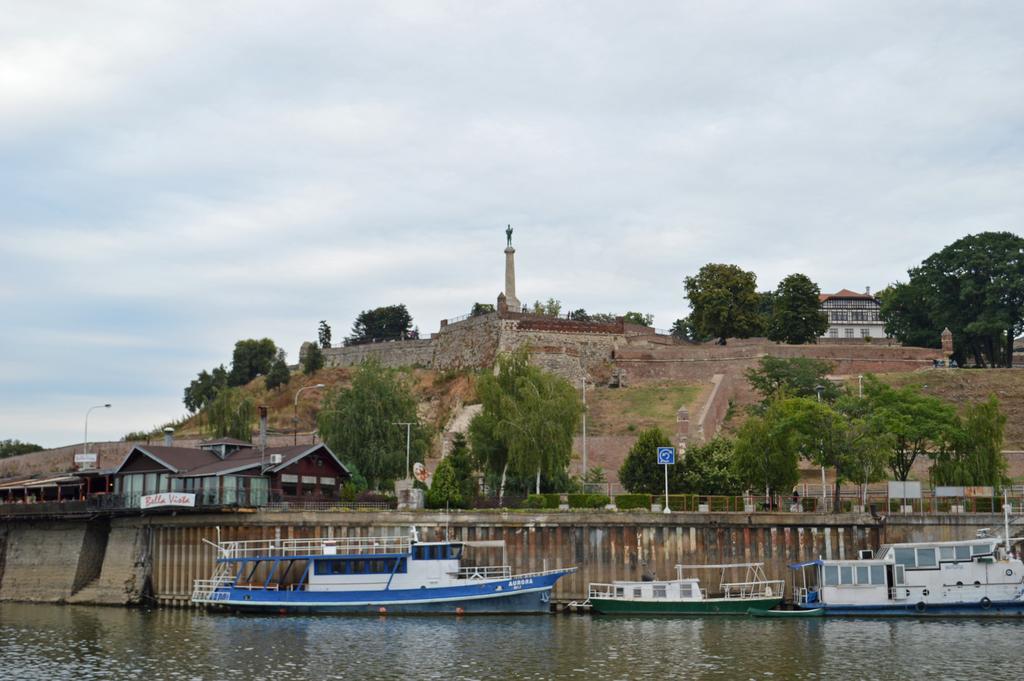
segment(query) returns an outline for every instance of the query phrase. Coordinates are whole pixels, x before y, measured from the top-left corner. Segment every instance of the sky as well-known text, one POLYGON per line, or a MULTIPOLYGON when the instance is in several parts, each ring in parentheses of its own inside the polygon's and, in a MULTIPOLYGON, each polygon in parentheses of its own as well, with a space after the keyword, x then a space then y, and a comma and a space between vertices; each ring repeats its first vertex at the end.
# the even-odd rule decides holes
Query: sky
POLYGON ((556 297, 568 310, 653 313, 659 329, 688 313, 681 282, 707 262, 731 262, 756 273, 762 291, 794 271, 808 274, 824 291, 881 289, 933 252, 964 235, 989 230, 1024 231, 1024 4, 1003 2, 599 2, 156 2, 0 1, 0 435, 50 446, 81 442, 87 408, 110 402, 89 417, 90 440, 108 440, 182 416, 182 390, 199 370, 228 362, 236 339, 270 336, 295 359, 325 318, 339 341, 362 309, 404 302, 422 333, 437 332, 439 320, 467 313, 474 301, 493 302, 502 288, 506 223, 515 228, 518 297, 526 302, 556 297))

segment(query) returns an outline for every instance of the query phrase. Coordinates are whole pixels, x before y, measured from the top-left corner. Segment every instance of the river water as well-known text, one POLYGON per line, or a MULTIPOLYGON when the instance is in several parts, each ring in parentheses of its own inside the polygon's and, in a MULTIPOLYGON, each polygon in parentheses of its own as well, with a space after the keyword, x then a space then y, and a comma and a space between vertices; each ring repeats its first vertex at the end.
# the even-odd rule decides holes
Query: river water
POLYGON ((743 679, 1020 679, 1024 622, 968 620, 955 621, 838 619, 786 620, 735 618, 620 618, 567 615, 511 617, 419 617, 241 616, 172 609, 150 610, 0 603, 0 679, 54 681, 60 679, 202 680, 229 679, 288 681, 295 679, 743 679))

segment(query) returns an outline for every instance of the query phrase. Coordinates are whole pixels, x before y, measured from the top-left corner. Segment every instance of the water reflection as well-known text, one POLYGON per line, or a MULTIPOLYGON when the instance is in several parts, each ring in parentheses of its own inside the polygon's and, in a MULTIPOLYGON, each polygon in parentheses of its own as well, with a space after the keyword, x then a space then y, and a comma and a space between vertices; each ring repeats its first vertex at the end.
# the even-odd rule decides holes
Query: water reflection
POLYGON ((295 679, 391 679, 403 676, 415 679, 642 679, 646 678, 911 679, 972 678, 981 670, 986 678, 1011 678, 1017 667, 1016 647, 1024 624, 1015 621, 845 620, 777 620, 734 618, 613 618, 566 616, 453 618, 449 617, 266 617, 208 614, 186 610, 149 611, 71 606, 1 604, 0 613, 0 677, 30 681, 64 679, 232 679, 288 681, 295 679))

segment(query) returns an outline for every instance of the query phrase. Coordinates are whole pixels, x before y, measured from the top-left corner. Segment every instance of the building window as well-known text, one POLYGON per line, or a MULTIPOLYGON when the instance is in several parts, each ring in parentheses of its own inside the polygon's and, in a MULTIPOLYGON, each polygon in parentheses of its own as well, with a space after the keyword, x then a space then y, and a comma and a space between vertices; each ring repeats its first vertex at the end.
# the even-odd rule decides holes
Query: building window
POLYGON ((848 338, 854 338, 854 331, 852 328, 848 328, 846 329, 845 330, 845 337, 848 338))
POLYGON ((838 338, 838 329, 834 328, 830 328, 828 334, 830 338, 838 338))
POLYGON ((865 338, 871 335, 869 329, 865 328, 861 328, 860 330, 860 334, 862 338, 865 338))

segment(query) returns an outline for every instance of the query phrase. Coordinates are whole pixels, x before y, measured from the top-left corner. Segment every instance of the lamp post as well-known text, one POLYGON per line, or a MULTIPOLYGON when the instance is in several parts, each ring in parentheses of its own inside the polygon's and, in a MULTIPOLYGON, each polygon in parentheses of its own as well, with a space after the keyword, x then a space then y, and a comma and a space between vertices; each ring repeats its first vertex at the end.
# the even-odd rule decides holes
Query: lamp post
POLYGON ((405 426, 407 433, 407 441, 406 445, 407 463, 406 479, 411 478, 410 467, 410 455, 411 433, 412 422, 393 422, 394 425, 405 426))
POLYGON ((297 405, 299 396, 304 390, 325 388, 325 384, 317 384, 315 385, 302 387, 297 390, 294 397, 293 410, 293 444, 297 444, 297 430, 298 426, 297 405))
MULTIPOLYGON (((822 499, 823 509, 827 506, 826 485, 825 467, 822 464, 821 469, 822 499)), ((817 395, 817 400, 819 404, 821 403, 824 386, 819 384, 815 386, 815 391, 817 395)))
POLYGON ((582 383, 583 408, 582 419, 582 461, 583 465, 582 478, 584 492, 586 492, 586 479, 588 472, 587 434, 587 418, 586 399, 587 379, 583 376, 582 383))
MULTIPOLYGON (((85 417, 84 439, 83 448, 83 454, 88 453, 88 421, 91 411, 100 408, 110 408, 112 405, 108 402, 107 404, 97 405, 88 408, 85 417)), ((98 456, 97 458, 97 464, 98 462, 98 456)))

